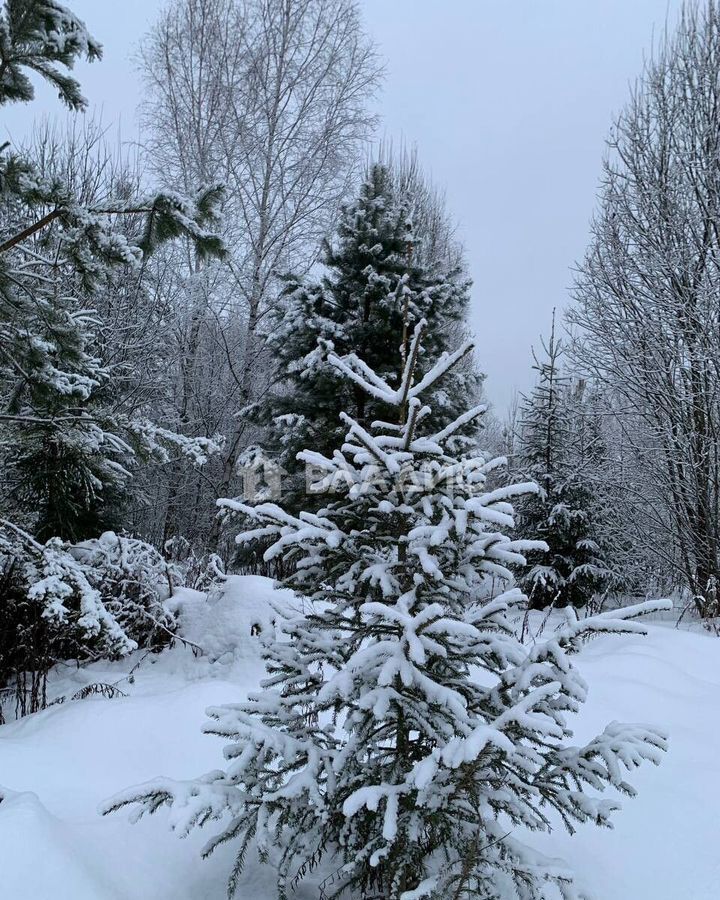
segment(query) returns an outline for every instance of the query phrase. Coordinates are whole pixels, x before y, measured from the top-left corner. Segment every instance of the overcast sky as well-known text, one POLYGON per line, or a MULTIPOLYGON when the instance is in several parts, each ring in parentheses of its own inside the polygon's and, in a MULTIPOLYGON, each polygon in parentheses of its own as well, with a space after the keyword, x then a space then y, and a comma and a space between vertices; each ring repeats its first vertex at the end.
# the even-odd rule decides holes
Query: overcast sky
MULTIPOLYGON (((583 255, 596 193, 604 141, 614 113, 622 106, 654 37, 677 13, 678 0, 360 0, 366 25, 387 61, 387 80, 377 108, 382 117, 381 136, 417 146, 419 157, 437 184, 446 190, 449 208, 458 221, 474 281, 472 319, 488 395, 502 413, 515 390, 527 390, 532 381, 530 348, 549 327, 552 308, 567 305, 572 264, 583 255)), ((106 48, 102 63, 77 67, 90 106, 102 109, 105 123, 120 121, 124 139, 137 137, 135 111, 141 89, 132 64, 132 52, 163 4, 163 0, 66 0, 106 48)), ((19 140, 28 129, 34 116, 59 109, 51 91, 38 90, 38 102, 4 109, 3 129, 19 140)))

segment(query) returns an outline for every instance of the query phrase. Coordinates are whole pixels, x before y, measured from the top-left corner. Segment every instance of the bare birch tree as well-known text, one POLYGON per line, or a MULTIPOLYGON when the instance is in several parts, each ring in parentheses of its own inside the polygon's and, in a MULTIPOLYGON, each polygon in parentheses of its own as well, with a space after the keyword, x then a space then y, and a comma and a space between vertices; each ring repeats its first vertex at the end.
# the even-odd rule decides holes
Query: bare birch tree
MULTIPOLYGON (((239 453, 251 438, 251 427, 241 410, 260 396, 264 386, 259 326, 273 296, 276 274, 291 268, 295 271, 309 268, 355 173, 363 145, 375 124, 365 105, 379 83, 380 69, 375 51, 363 33, 354 0, 177 0, 166 10, 141 49, 141 66, 149 91, 144 117, 151 163, 182 182, 221 179, 227 183, 226 239, 233 252, 226 274, 229 286, 222 309, 209 297, 203 295, 193 317, 184 364, 193 367, 202 320, 242 321, 242 329, 232 329, 240 341, 223 347, 237 388, 226 422, 226 448, 216 487, 217 495, 227 495, 239 453)), ((221 342, 230 329, 213 329, 221 342)), ((219 536, 214 528, 211 543, 219 536)))
POLYGON ((666 565, 675 569, 694 593, 714 604, 720 559, 720 33, 720 12, 715 0, 703 6, 690 4, 684 7, 676 33, 665 36, 614 125, 604 166, 600 207, 592 227, 592 240, 576 282, 577 305, 569 318, 579 329, 575 350, 581 365, 612 391, 613 405, 626 450, 631 449, 636 459, 634 483, 627 485, 639 518, 627 522, 630 529, 652 513, 653 553, 666 565))

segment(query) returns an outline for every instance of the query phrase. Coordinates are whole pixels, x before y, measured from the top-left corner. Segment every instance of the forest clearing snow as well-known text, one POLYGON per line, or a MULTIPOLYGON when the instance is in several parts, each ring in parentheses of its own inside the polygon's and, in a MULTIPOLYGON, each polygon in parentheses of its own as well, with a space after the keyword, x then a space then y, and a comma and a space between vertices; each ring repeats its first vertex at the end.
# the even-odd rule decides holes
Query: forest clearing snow
MULTIPOLYGON (((117 685, 129 696, 112 699, 97 697, 65 702, 0 728, 0 900, 224 900, 233 846, 220 847, 207 861, 200 858, 200 849, 213 832, 211 825, 181 841, 169 830, 165 811, 132 825, 125 811, 103 818, 96 813, 99 804, 117 791, 160 775, 186 779, 223 766, 223 740, 202 734, 205 707, 242 700, 264 674, 252 629, 271 627, 275 612, 295 603, 289 591, 274 590, 267 578, 235 576, 212 602, 192 591, 179 594, 182 634, 207 652, 199 657, 182 645, 145 658, 134 672, 134 680, 117 685)), ((651 623, 648 636, 603 636, 591 642, 574 661, 589 685, 589 700, 573 725, 578 743, 589 739, 613 720, 651 723, 670 733, 670 748, 660 767, 645 766, 631 775, 639 796, 625 799, 612 831, 583 825, 573 837, 558 829, 550 835, 530 835, 528 844, 568 861, 595 900, 716 900, 720 895, 720 856, 716 850, 720 819, 720 639, 651 623)), ((55 692, 69 696, 90 682, 118 682, 140 658, 137 653, 130 660, 69 671, 53 684, 55 692)), ((275 900, 273 873, 250 860, 238 894, 239 900, 275 900)), ((309 883, 296 895, 304 900, 318 897, 318 890, 309 883)))

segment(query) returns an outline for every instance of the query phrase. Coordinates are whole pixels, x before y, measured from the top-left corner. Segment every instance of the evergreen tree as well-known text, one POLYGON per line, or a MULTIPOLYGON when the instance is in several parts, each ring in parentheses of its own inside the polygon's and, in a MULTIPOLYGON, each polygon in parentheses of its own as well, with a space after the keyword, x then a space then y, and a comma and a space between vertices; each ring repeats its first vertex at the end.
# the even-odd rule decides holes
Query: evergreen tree
POLYGON ((538 493, 524 498, 519 505, 519 527, 524 535, 545 542, 549 548, 547 553, 530 553, 530 569, 520 577, 520 585, 528 597, 531 608, 544 608, 550 605, 582 607, 613 578, 597 538, 600 503, 594 485, 588 474, 593 462, 602 451, 602 440, 596 422, 582 412, 583 390, 581 385, 573 390, 570 380, 561 372, 562 342, 555 338, 554 316, 549 344, 543 346, 545 359, 535 361, 539 381, 521 406, 521 429, 516 469, 524 477, 535 481, 540 489, 538 493))
POLYGON ((5 0, 0 16, 0 103, 33 100, 35 95, 32 83, 25 70, 29 69, 57 88, 60 99, 72 110, 81 110, 87 105, 78 83, 69 73, 78 59, 97 60, 102 56, 102 47, 88 32, 84 24, 65 6, 53 0, 5 0))
MULTIPOLYGON (((0 148, 0 418, 3 428, 0 457, 6 480, 6 497, 12 515, 43 541, 53 535, 77 541, 115 525, 135 454, 166 455, 169 446, 202 460, 212 441, 187 440, 134 414, 118 412, 112 372, 98 358, 98 321, 91 308, 118 270, 126 279, 139 272, 144 258, 166 239, 187 238, 200 256, 224 254, 220 240, 205 227, 213 221, 221 189, 203 189, 191 200, 168 191, 132 203, 123 197, 95 207, 81 204, 63 178, 44 175, 25 155, 10 151, 7 144, 0 148), (130 234, 117 225, 120 218, 143 223, 130 234)), ((73 13, 53 0, 7 0, 0 17, 0 105, 33 97, 33 88, 24 70, 28 67, 54 84, 71 110, 86 105, 76 81, 63 71, 78 58, 98 59, 102 51, 73 13)))
MULTIPOLYGON (((428 322, 418 363, 418 374, 425 372, 448 346, 454 329, 462 328, 469 301, 469 283, 456 259, 434 259, 422 251, 423 233, 413 233, 413 196, 396 183, 392 165, 376 164, 370 168, 357 200, 343 209, 335 240, 325 247, 325 276, 317 282, 290 277, 269 322, 268 343, 275 362, 275 390, 261 401, 260 419, 269 426, 264 446, 279 451, 277 462, 294 477, 286 484, 285 499, 289 508, 298 510, 313 502, 304 495, 304 477, 296 458, 299 451, 311 447, 326 455, 342 443, 343 429, 339 414, 346 410, 364 425, 395 414, 377 397, 367 397, 357 385, 345 382, 327 359, 327 349, 343 354, 354 352, 390 384, 397 379, 398 349, 406 353, 410 335, 420 318, 428 322)), ((479 394, 480 378, 469 361, 463 368, 448 373, 432 391, 433 421, 438 427, 453 420, 479 394)))
POLYGON ((229 894, 234 894, 251 840, 278 869, 278 898, 285 898, 318 865, 336 870, 330 895, 408 900, 481 897, 486 899, 580 897, 567 866, 533 852, 510 834, 514 827, 548 831, 553 809, 568 828, 576 821, 608 825, 617 803, 588 792, 609 784, 625 794, 634 793, 621 774, 648 759, 658 763, 666 739, 651 727, 613 724, 584 747, 570 746, 567 718, 585 699, 586 687, 566 653, 578 649, 588 633, 643 630, 628 619, 668 604, 661 601, 581 620, 569 608, 565 625, 546 643, 522 646, 507 612, 525 600, 509 571, 535 543, 509 539, 503 531, 514 526, 510 498, 534 488, 523 484, 487 490, 486 477, 502 461, 458 456, 450 448, 452 436, 483 412, 477 406, 439 430, 432 426, 432 411, 422 402, 471 348, 467 344, 414 380, 422 334, 417 327, 400 382, 391 384, 355 355, 328 358, 339 373, 392 415, 368 427, 345 413, 346 443, 330 458, 308 450, 301 456, 323 470, 338 496, 317 513, 290 514, 271 502, 252 507, 235 500, 220 501, 225 507, 256 520, 257 528, 238 537, 241 542, 274 539, 265 556, 290 559, 288 584, 311 604, 311 614, 283 623, 284 635, 265 642, 269 680, 246 703, 213 709, 207 731, 229 739, 227 769, 187 783, 162 778, 122 793, 107 803, 106 812, 137 802, 140 815, 170 805, 173 826, 181 835, 211 820, 226 820, 204 852, 232 839, 239 846, 229 894))

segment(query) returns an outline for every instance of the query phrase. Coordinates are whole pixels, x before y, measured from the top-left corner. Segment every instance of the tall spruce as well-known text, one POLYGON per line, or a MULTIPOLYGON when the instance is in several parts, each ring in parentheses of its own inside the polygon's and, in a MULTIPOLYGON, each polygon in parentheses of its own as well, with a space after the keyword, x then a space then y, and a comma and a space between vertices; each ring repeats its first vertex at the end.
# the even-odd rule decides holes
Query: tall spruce
POLYGON ((586 415, 583 407, 584 384, 573 385, 560 368, 564 349, 555 332, 554 313, 550 341, 542 344, 544 357, 536 359, 537 385, 523 401, 520 412, 520 435, 515 472, 538 483, 539 493, 523 498, 518 507, 520 528, 523 534, 547 544, 549 552, 529 554, 530 568, 520 576, 520 584, 532 608, 544 608, 550 605, 584 607, 595 593, 610 584, 613 578, 597 536, 601 504, 590 468, 592 461, 602 454, 602 438, 595 418, 586 415))
POLYGON ((528 848, 513 835, 513 829, 549 830, 554 822, 609 824, 618 803, 592 793, 608 785, 632 796, 622 770, 660 759, 666 738, 652 727, 614 723, 585 746, 571 746, 567 718, 585 699, 587 688, 568 656, 595 632, 643 630, 629 619, 669 604, 659 601, 581 620, 569 609, 565 626, 529 649, 518 640, 508 611, 525 601, 510 571, 535 544, 509 538, 503 531, 514 526, 510 498, 533 488, 522 484, 488 490, 485 479, 503 461, 458 455, 450 449, 453 436, 484 411, 476 406, 438 431, 426 400, 469 350, 467 344, 420 375, 416 370, 423 335, 417 326, 401 379, 389 382, 354 354, 328 357, 336 371, 390 413, 387 421, 366 425, 343 413, 346 441, 330 458, 309 450, 301 456, 325 472, 327 489, 335 489, 320 512, 294 515, 269 502, 254 507, 230 498, 221 505, 255 521, 256 528, 239 536, 240 542, 273 539, 265 558, 283 557, 290 565, 286 584, 304 598, 310 614, 282 622, 280 636, 266 639, 263 652, 270 676, 248 702, 212 709, 206 731, 229 739, 227 769, 184 782, 161 778, 123 792, 105 804, 105 813, 138 803, 134 818, 170 805, 173 828, 181 835, 212 820, 223 824, 204 852, 231 840, 238 848, 228 894, 239 891, 246 854, 254 842, 262 860, 277 866, 277 897, 284 900, 320 866, 322 895, 405 900, 481 897, 494 900, 510 897, 580 899, 569 868, 528 848))
MULTIPOLYGON (((358 385, 345 381, 327 359, 328 349, 341 354, 354 353, 389 383, 397 383, 398 353, 406 354, 413 329, 422 318, 428 322, 417 364, 419 377, 432 366, 463 326, 469 302, 470 283, 456 257, 444 258, 422 252, 423 242, 432 238, 413 228, 413 197, 390 164, 372 164, 356 201, 344 207, 335 238, 325 245, 325 274, 319 281, 289 277, 271 319, 268 339, 275 361, 275 391, 263 400, 259 412, 268 429, 264 445, 291 476, 283 493, 289 508, 297 510, 314 501, 306 499, 303 470, 296 457, 307 446, 327 455, 342 442, 344 428, 339 415, 344 410, 365 425, 397 414, 376 397, 367 397, 358 385)), ((453 420, 459 412, 478 398, 481 380, 470 362, 446 375, 432 390, 433 422, 439 426, 453 420)))

